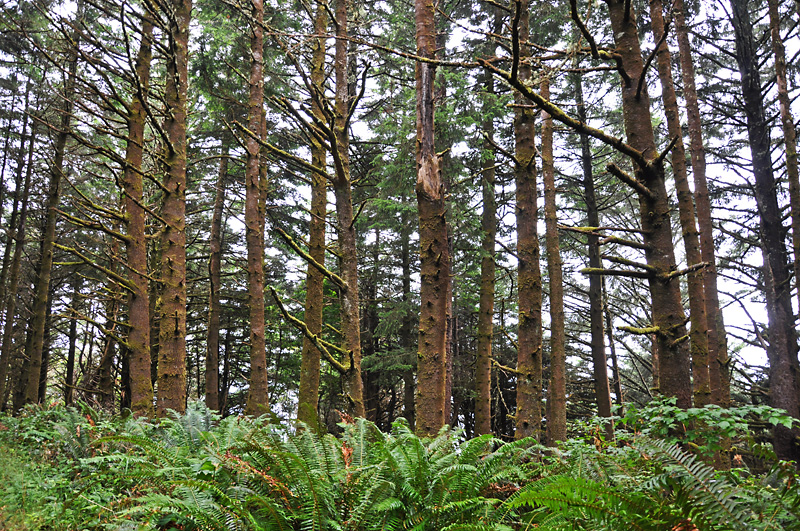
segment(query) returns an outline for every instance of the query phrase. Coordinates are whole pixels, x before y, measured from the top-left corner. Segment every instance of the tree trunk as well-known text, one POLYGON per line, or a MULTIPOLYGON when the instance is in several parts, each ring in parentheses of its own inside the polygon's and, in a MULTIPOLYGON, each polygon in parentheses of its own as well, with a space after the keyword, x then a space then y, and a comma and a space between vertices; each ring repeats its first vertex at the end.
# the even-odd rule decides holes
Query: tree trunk
POLYGON ((131 285, 128 301, 128 357, 131 388, 130 405, 133 416, 152 417, 154 413, 151 375, 149 282, 147 275, 147 263, 146 212, 144 208, 144 186, 142 168, 145 127, 147 116, 145 105, 148 94, 151 68, 153 24, 144 17, 139 51, 136 59, 135 74, 138 79, 140 92, 135 93, 131 102, 128 120, 128 135, 126 153, 126 164, 122 179, 127 237, 125 241, 128 265, 128 275, 131 285))
MULTIPOLYGON (((317 430, 319 429, 318 407, 320 378, 320 352, 308 338, 303 336, 298 406, 298 419, 317 430)), ((327 206, 327 196, 326 179, 319 173, 311 172, 311 203, 309 229, 309 255, 320 265, 325 265, 325 241, 327 206)), ((307 265, 306 294, 304 320, 310 332, 316 335, 322 334, 322 326, 324 302, 324 276, 317 268, 307 265)), ((312 40, 312 54, 311 79, 314 90, 318 91, 318 99, 324 94, 325 69, 325 40, 323 36, 327 34, 327 14, 321 1, 317 6, 315 21, 315 34, 321 37, 312 40)), ((324 171, 327 165, 327 154, 323 145, 317 140, 313 138, 311 148, 311 165, 324 171)), ((319 102, 315 100, 312 107, 315 116, 320 120, 324 120, 324 115, 319 102)))
MULTIPOLYGON (((440 158, 435 151, 434 130, 434 90, 436 69, 434 64, 417 61, 415 70, 416 88, 416 151, 417 173, 416 191, 420 224, 420 298, 421 302, 418 353, 418 377, 416 395, 416 433, 420 436, 433 437, 445 423, 446 375, 447 297, 449 292, 450 270, 444 189, 440 171, 440 158)), ((436 49, 435 9, 432 0, 415 0, 415 15, 417 55, 434 60, 436 49)))
MULTIPOLYGON (((551 348, 550 375, 548 390, 548 400, 547 445, 554 446, 557 441, 567 440, 566 427, 566 354, 563 275, 559 240, 554 161, 553 156, 553 120, 549 114, 544 113, 541 134, 541 150, 545 208, 546 240, 547 263, 550 289, 550 311, 551 331, 550 344, 551 348)), ((550 78, 544 77, 541 83, 541 95, 546 98, 550 97, 550 78)))
MULTIPOLYGON (((762 246, 765 293, 769 326, 769 342, 767 353, 769 360, 770 392, 770 405, 784 409, 794 417, 798 417, 797 368, 796 340, 790 294, 790 278, 780 209, 777 200, 776 184, 771 163, 770 152, 769 124, 766 119, 756 48, 747 0, 732 0, 732 21, 735 32, 736 57, 741 76, 742 89, 755 182, 755 194, 761 221, 760 232, 762 246)), ((796 432, 779 425, 775 430, 773 445, 779 459, 800 459, 800 449, 795 443, 796 432)))
MULTIPOLYGON (((671 55, 664 37, 665 27, 661 0, 650 0, 650 10, 654 40, 660 43, 656 56, 658 72, 662 87, 662 96, 668 127, 669 137, 676 139, 672 153, 672 165, 678 199, 679 218, 681 226, 688 267, 702 262, 693 195, 689 186, 685 151, 678 104, 673 80, 671 55)), ((688 292, 691 322, 689 336, 693 383, 693 395, 695 407, 702 407, 712 402, 710 386, 709 361, 709 351, 707 333, 708 328, 702 270, 687 275, 688 292)))
MULTIPOLYGON (((403 372, 403 415, 408 422, 409 426, 413 431, 415 427, 415 380, 414 376, 415 370, 413 356, 413 319, 409 305, 411 301, 411 253, 410 249, 411 219, 408 210, 404 210, 401 214, 401 221, 402 225, 400 230, 401 246, 402 290, 402 300, 404 304, 404 312, 400 332, 400 343, 403 350, 409 358, 410 367, 403 372)), ((403 203, 407 199, 403 197, 403 203)))
MULTIPOLYGON (((593 364, 594 387, 599 416, 603 418, 611 418, 611 403, 604 333, 603 313, 602 278, 592 274, 589 279, 589 304, 591 340, 590 339, 593 364)), ((600 221, 593 176, 591 145, 588 135, 581 133, 580 137, 584 192, 587 215, 587 224, 591 227, 600 227, 600 221)), ((587 253, 590 268, 602 268, 599 238, 596 234, 587 234, 587 253)), ((581 77, 575 74, 574 81, 576 95, 578 120, 586 122, 587 116, 581 77)), ((607 437, 613 437, 613 426, 609 421, 605 426, 607 437)))
POLYGON ((685 19, 685 10, 683 0, 674 0, 673 12, 680 55, 680 60, 690 142, 691 161, 695 191, 695 200, 700 237, 701 259, 707 264, 703 271, 703 279, 708 329, 709 371, 712 402, 725 408, 730 405, 729 368, 726 337, 717 287, 716 255, 711 214, 711 206, 706 176, 706 163, 701 121, 695 79, 695 74, 689 37, 685 19))
MULTIPOLYGON (((798 158, 795 124, 791 109, 791 103, 787 75, 786 53, 780 30, 779 0, 768 0, 772 48, 775 59, 775 70, 786 163, 786 172, 789 184, 789 190, 793 251, 794 255, 793 268, 796 284, 800 284, 800 176, 798 172, 798 158)), ((800 289, 798 289, 798 297, 800 300, 800 289)))
POLYGON ((80 301, 80 291, 82 283, 82 277, 76 274, 73 279, 73 295, 70 305, 70 309, 73 315, 70 321, 70 325, 68 335, 68 349, 67 362, 65 370, 65 381, 64 402, 66 406, 73 405, 75 381, 75 358, 77 343, 77 318, 78 308, 80 301))
POLYGON ((630 79, 622 81, 623 116, 628 143, 641 153, 642 160, 635 165, 635 177, 647 191, 639 191, 640 214, 647 264, 653 272, 648 282, 651 296, 653 317, 660 358, 660 384, 663 395, 676 397, 678 407, 685 408, 691 407, 691 385, 689 353, 686 343, 685 316, 681 301, 678 277, 669 275, 676 270, 670 218, 670 203, 665 184, 665 172, 656 147, 650 111, 650 102, 646 82, 640 83, 644 68, 634 10, 626 0, 605 0, 608 6, 617 52, 621 57, 622 68, 630 79))
POLYGON ((186 401, 186 240, 185 223, 186 201, 186 169, 187 143, 186 130, 188 71, 188 46, 191 0, 173 0, 168 31, 169 43, 165 92, 167 115, 164 126, 168 139, 165 156, 167 169, 163 184, 163 203, 161 215, 165 222, 161 238, 161 276, 162 290, 159 307, 158 388, 157 414, 163 418, 169 409, 179 412, 185 411, 186 401))
MULTIPOLYGON (((264 240, 262 214, 259 204, 261 196, 260 169, 260 156, 261 146, 256 137, 248 136, 246 140, 247 158, 245 175, 246 185, 245 214, 248 277, 250 366, 250 384, 245 412, 251 415, 261 415, 269 412, 265 334, 264 265, 264 240)), ((255 134, 262 132, 262 115, 264 92, 263 30, 264 10, 263 0, 253 0, 251 4, 253 8, 250 45, 251 56, 248 111, 248 129, 255 134)))
POLYGON ((487 139, 483 142, 481 158, 482 164, 481 176, 483 205, 481 221, 482 236, 481 241, 481 264, 475 376, 475 433, 478 435, 491 433, 491 369, 495 286, 495 243, 497 220, 495 189, 495 169, 496 159, 492 143, 494 135, 493 115, 490 110, 494 91, 494 77, 486 71, 484 83, 485 96, 483 132, 487 139))
POLYGON ((219 388, 220 352, 219 338, 220 330, 220 320, 222 309, 220 298, 221 284, 221 261, 223 237, 223 213, 226 181, 228 170, 228 148, 223 144, 216 187, 209 242, 210 251, 209 266, 210 288, 207 339, 207 350, 205 374, 205 404, 211 410, 221 412, 220 392, 219 388))
POLYGON ((346 120, 350 105, 350 94, 348 82, 347 0, 342 0, 336 7, 337 35, 335 47, 336 109, 332 144, 335 148, 332 153, 335 169, 333 188, 336 201, 337 231, 341 256, 341 273, 346 285, 341 291, 341 330, 345 348, 350 357, 347 373, 343 375, 345 393, 350 414, 357 417, 363 417, 365 413, 363 399, 363 384, 361 370, 360 307, 358 287, 358 259, 356 241, 350 172, 349 145, 349 133, 346 120))
MULTIPOLYGON (((5 320, 2 339, 2 347, 0 347, 0 410, 5 408, 6 383, 13 347, 13 326, 16 318, 19 278, 27 224, 27 216, 33 167, 33 156, 36 140, 36 125, 34 121, 31 128, 27 154, 27 164, 25 164, 25 174, 21 197, 22 203, 15 223, 9 226, 9 237, 6 245, 9 250, 13 242, 14 250, 10 265, 8 284, 5 290, 5 296, 0 301, 0 311, 5 310, 5 320)), ((19 171, 22 171, 23 164, 19 164, 19 171)), ((21 190, 18 185, 17 190, 21 190)))
MULTIPOLYGON (((542 388, 542 284, 540 268, 540 252, 537 228, 538 215, 535 158, 535 118, 532 109, 520 106, 515 109, 514 127, 516 164, 515 168, 518 271, 518 310, 519 311, 516 410, 516 438, 540 437, 542 388)), ((530 55, 530 47, 526 44, 529 32, 529 9, 527 0, 523 0, 518 4, 520 50, 519 80, 523 83, 530 83, 532 78, 531 68, 526 60, 530 55)), ((517 103, 523 105, 527 103, 521 95, 516 94, 517 103)))

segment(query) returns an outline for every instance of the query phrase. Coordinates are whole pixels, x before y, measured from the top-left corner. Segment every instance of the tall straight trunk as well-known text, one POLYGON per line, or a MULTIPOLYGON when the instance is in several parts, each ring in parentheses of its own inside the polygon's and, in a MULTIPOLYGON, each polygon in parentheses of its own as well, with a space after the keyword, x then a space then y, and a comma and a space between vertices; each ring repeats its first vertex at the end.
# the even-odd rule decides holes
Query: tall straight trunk
MULTIPOLYGON (((665 27, 662 0, 651 0, 650 5, 651 22, 655 41, 660 43, 656 54, 657 67, 662 89, 662 98, 668 126, 668 134, 675 142, 672 153, 672 165, 678 199, 679 219, 681 225, 687 265, 692 266, 702 262, 693 195, 689 185, 685 150, 680 115, 672 72, 672 57, 664 37, 665 27)), ((712 403, 710 384, 708 330, 706 306, 702 270, 687 275, 688 293, 691 323, 689 334, 694 406, 699 407, 712 403)))
POLYGON ((186 201, 186 168, 187 146, 186 128, 188 77, 188 47, 191 0, 173 0, 169 18, 167 70, 165 89, 165 104, 168 111, 164 126, 168 139, 166 147, 166 161, 167 171, 163 181, 163 202, 161 215, 165 223, 161 236, 161 277, 162 290, 159 307, 158 386, 157 412, 159 416, 166 416, 168 408, 183 413, 186 405, 186 240, 185 223, 186 201))
POLYGON ((38 394, 42 403, 45 400, 47 387, 53 337, 52 322, 52 298, 54 294, 51 292, 48 297, 48 303, 46 311, 46 329, 44 341, 41 369, 40 369, 38 394))
MULTIPOLYGON (((320 376, 320 362, 321 354, 317 347, 304 335, 302 349, 298 404, 298 419, 315 428, 319 429, 318 409, 320 376)), ((327 207, 327 197, 326 180, 320 173, 311 172, 311 201, 309 231, 309 255, 319 264, 325 266, 325 238, 327 207)), ((306 294, 304 320, 310 332, 316 335, 321 335, 324 303, 324 275, 316 268, 308 264, 306 280, 306 294)), ((323 2, 318 2, 313 31, 320 37, 312 41, 311 83, 321 98, 324 91, 325 71, 325 40, 323 36, 327 34, 327 15, 323 2)), ((311 163, 313 167, 325 170, 327 163, 326 149, 318 140, 314 139, 311 146, 311 163)), ((324 120, 324 114, 318 102, 314 100, 312 108, 317 119, 324 120)))
POLYGON ((695 200, 702 261, 707 264, 703 271, 703 279, 708 329, 709 371, 710 388, 713 402, 723 407, 730 406, 729 365, 726 336, 717 287, 716 251, 714 242, 710 200, 706 174, 705 152, 695 78, 695 73, 689 36, 685 18, 684 0, 674 0, 673 13, 680 56, 680 62, 687 115, 687 120, 695 195, 695 200))
MULTIPOLYGON (((21 405, 38 402, 43 397, 39 396, 39 381, 44 345, 48 300, 52 270, 58 207, 66 146, 69 135, 75 88, 78 58, 79 34, 76 30, 72 38, 68 70, 63 93, 61 116, 53 152, 53 160, 50 167, 50 180, 47 193, 45 219, 41 237, 41 255, 38 267, 38 275, 35 281, 31 320, 29 327, 31 335, 30 348, 25 350, 28 359, 21 405)), ((79 0, 75 19, 80 20, 83 15, 83 2, 79 0)))
MULTIPOLYGON (((621 409, 624 403, 618 360, 615 343, 611 312, 608 306, 608 297, 604 280, 602 287, 602 304, 605 326, 605 330, 609 348, 609 356, 612 362, 612 371, 613 385, 616 399, 616 403, 621 409)), ((622 410, 617 412, 617 416, 622 416, 622 410)))
MULTIPOLYGON (((780 28, 781 21, 778 0, 768 0, 768 6, 772 47, 775 61, 775 70, 786 163, 786 171, 789 183, 789 190, 793 251, 794 255, 793 268, 796 284, 800 284, 800 176, 798 172, 798 157, 795 124, 791 109, 791 102, 787 77, 787 70, 785 46, 781 37, 780 28)), ((800 300, 800 289, 798 289, 798 297, 800 300)))
POLYGON ((219 342, 220 320, 222 308, 220 299, 221 281, 221 263, 223 232, 223 214, 225 191, 225 183, 228 171, 228 147, 223 144, 215 193, 215 197, 211 223, 209 245, 210 249, 209 268, 210 285, 205 376, 205 402, 207 407, 214 411, 220 411, 219 371, 220 367, 219 359, 220 347, 219 342))
MULTIPOLYGON (((411 252, 410 237, 412 229, 410 215, 406 208, 401 214, 401 221, 402 225, 400 230, 401 246, 402 292, 402 299, 405 311, 403 317, 400 332, 400 344, 403 350, 409 358, 410 367, 403 372, 403 415, 408 422, 410 428, 415 430, 415 384, 412 347, 413 349, 413 318, 409 306, 411 299, 411 252)), ((406 203, 406 196, 401 200, 406 203)))
MULTIPOLYGON (((448 243, 444 186, 440 171, 440 158, 435 151, 434 128, 434 94, 436 71, 435 64, 417 61, 415 70, 416 90, 416 153, 417 175, 416 188, 420 225, 420 298, 421 302, 418 351, 418 372, 416 396, 416 433, 421 436, 434 436, 445 423, 446 375, 447 302, 450 279, 450 260, 448 243)), ((435 9, 432 0, 415 0, 415 18, 417 55, 434 60, 436 49, 435 9)))
MULTIPOLYGON (((11 256, 13 235, 16 225, 21 197, 21 191, 26 155, 30 148, 25 142, 28 125, 28 113, 30 90, 30 83, 26 83, 25 106, 26 111, 23 116, 15 175, 15 190, 11 215, 6 232, 6 243, 3 254, 2 265, 0 272, 0 308, 4 307, 7 294, 7 281, 11 256)), ((0 223, 2 220, 3 192, 6 187, 4 182, 0 179, 0 223)), ((1 171, 5 172, 6 159, 9 154, 9 133, 6 139, 6 150, 1 171)), ((34 139, 31 134, 30 140, 34 139)))
MULTIPOLYGON (((593 365, 594 387, 599 416, 603 418, 611 418, 611 403, 604 332, 603 309, 602 278, 591 274, 589 281, 590 340, 593 365)), ((600 220, 593 175, 591 146, 588 135, 581 133, 580 138, 584 193, 587 215, 587 224, 591 227, 600 227, 600 220)), ((587 234, 587 253, 590 268, 602 268, 599 238, 596 234, 587 234)), ((587 117, 581 75, 574 75, 578 119, 585 124, 587 117)), ((609 421, 606 425, 606 436, 613 436, 613 425, 609 421)))
MULTIPOLYGON (((267 364, 266 357, 265 329, 264 270, 264 240, 262 214, 259 205, 261 196, 260 169, 260 157, 261 147, 257 138, 250 136, 246 139, 247 158, 245 176, 246 185, 245 216, 246 231, 250 330, 249 340, 250 346, 250 384, 245 412, 251 415, 260 415, 268 412, 267 364)), ((250 50, 251 54, 248 112, 248 129, 253 132, 261 132, 264 93, 263 54, 263 31, 264 9, 263 0, 252 0, 254 22, 251 26, 250 50)))
MULTIPOLYGON (((515 95, 518 105, 515 111, 514 125, 516 165, 514 171, 516 187, 516 213, 518 269, 518 311, 519 315, 515 438, 531 437, 540 438, 542 387, 542 285, 540 266, 540 251, 537 228, 538 208, 535 157, 535 116, 520 94, 515 95)), ((530 47, 526 44, 529 33, 529 6, 527 0, 522 0, 518 5, 520 53, 519 80, 523 83, 530 83, 532 79, 531 67, 526 60, 530 55, 530 47)))
POLYGON ((6 383, 13 347, 13 332, 16 315, 19 281, 23 250, 25 245, 27 224, 27 215, 29 202, 33 164, 33 158, 36 136, 36 127, 34 122, 31 131, 31 135, 28 147, 28 156, 19 215, 15 227, 10 227, 14 242, 14 252, 11 262, 6 300, 4 301, 5 319, 2 338, 2 347, 0 347, 0 409, 5 409, 6 383))
POLYGON ((360 305, 358 287, 358 263, 350 171, 349 144, 349 135, 347 119, 351 100, 348 82, 348 33, 347 20, 348 0, 337 2, 336 13, 335 73, 336 83, 335 117, 332 144, 335 148, 332 153, 335 168, 333 186, 336 203, 337 223, 337 233, 339 244, 341 271, 345 286, 341 291, 341 329, 345 350, 350 354, 349 367, 344 377, 344 387, 350 415, 363 417, 365 413, 363 399, 363 384, 361 370, 360 305))
MULTIPOLYGON (((541 133, 542 172, 544 189, 547 263, 549 276, 550 296, 550 316, 551 326, 550 349, 551 353, 547 408, 548 412, 547 433, 547 444, 553 446, 558 441, 565 441, 567 437, 566 432, 566 350, 563 276, 558 225, 554 161, 553 154, 553 118, 544 112, 541 133)), ((544 98, 550 98, 550 80, 546 77, 542 79, 540 92, 544 98)))
POLYGON ((148 94, 151 68, 153 24, 145 17, 142 24, 141 41, 135 64, 135 72, 139 88, 132 99, 128 119, 128 135, 126 153, 126 163, 122 179, 127 237, 125 241, 130 289, 128 297, 128 368, 130 376, 130 407, 134 416, 152 417, 154 413, 153 402, 153 387, 151 377, 149 282, 147 272, 146 212, 144 208, 144 182, 142 170, 145 125, 147 117, 145 103, 148 94))
POLYGON ((671 275, 676 269, 670 217, 670 203, 665 184, 665 172, 656 147, 650 111, 650 102, 646 82, 640 83, 640 79, 645 73, 634 9, 626 0, 606 0, 617 52, 621 57, 622 67, 630 79, 622 81, 623 117, 628 143, 640 152, 643 160, 635 165, 635 177, 647 191, 638 191, 641 225, 647 263, 652 273, 648 281, 652 304, 653 322, 658 331, 656 335, 660 360, 660 384, 663 395, 676 397, 678 407, 685 408, 691 407, 691 385, 689 352, 686 343, 685 315, 681 301, 678 277, 671 275))
MULTIPOLYGON (((769 325, 769 342, 767 353, 769 360, 770 402, 772 406, 784 409, 795 418, 800 415, 797 385, 797 349, 790 293, 790 276, 780 209, 778 203, 776 185, 770 155, 769 125, 766 118, 756 48, 747 0, 732 0, 732 21, 735 32, 736 57, 740 72, 742 89, 755 182, 754 189, 760 217, 760 234, 762 248, 766 306, 769 325)), ((797 460, 800 456, 800 448, 794 443, 797 433, 780 426, 775 429, 773 445, 779 458, 797 460)))
POLYGON ((82 277, 78 275, 73 276, 73 293, 70 305, 70 310, 74 314, 70 321, 70 325, 68 335, 68 348, 67 361, 65 369, 65 377, 64 400, 65 405, 69 406, 73 404, 76 379, 75 378, 75 367, 77 343, 77 324, 78 320, 76 317, 80 301, 80 291, 82 283, 82 277))
POLYGON ((481 241, 481 267, 475 375, 475 433, 478 435, 491 433, 491 371, 495 283, 495 244, 497 220, 497 213, 495 193, 495 169, 496 159, 492 143, 494 135, 493 115, 489 110, 494 94, 494 77, 486 71, 484 82, 484 89, 486 93, 485 118, 482 129, 486 139, 483 144, 481 177, 483 208, 481 219, 482 236, 481 241))

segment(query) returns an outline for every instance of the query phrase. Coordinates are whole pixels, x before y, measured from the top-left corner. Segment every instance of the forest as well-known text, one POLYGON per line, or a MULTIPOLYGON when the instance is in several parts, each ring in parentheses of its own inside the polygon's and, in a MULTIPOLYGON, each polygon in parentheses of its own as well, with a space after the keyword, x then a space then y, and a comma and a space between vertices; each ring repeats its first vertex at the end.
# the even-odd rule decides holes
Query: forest
POLYGON ((0 29, 0 528, 14 530, 469 530, 576 529, 645 530, 800 529, 800 369, 797 322, 800 299, 800 180, 797 145, 800 86, 800 0, 573 0, 549 3, 526 0, 1 0, 0 29))

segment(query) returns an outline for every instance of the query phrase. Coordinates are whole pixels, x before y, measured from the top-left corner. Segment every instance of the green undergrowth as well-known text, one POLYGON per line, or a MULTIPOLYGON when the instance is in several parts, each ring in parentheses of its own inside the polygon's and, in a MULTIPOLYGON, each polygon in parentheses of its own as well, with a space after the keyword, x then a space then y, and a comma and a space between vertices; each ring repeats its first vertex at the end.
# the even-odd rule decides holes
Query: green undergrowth
MULTIPOLYGON (((343 530, 475 530, 572 529, 603 530, 733 530, 800 529, 800 493, 793 465, 774 461, 765 473, 754 473, 740 460, 730 471, 716 471, 708 465, 708 452, 716 451, 707 434, 721 428, 739 444, 748 443, 749 423, 786 423, 785 417, 774 411, 692 411, 687 418, 666 401, 619 419, 616 441, 604 441, 591 426, 557 448, 544 448, 531 439, 506 443, 487 435, 466 441, 460 431, 444 430, 434 439, 418 439, 402 419, 386 434, 362 419, 343 423, 341 436, 319 435, 304 427, 272 425, 266 418, 218 417, 199 403, 191 404, 187 412, 159 422, 105 417, 89 408, 30 408, 17 418, 0 417, 0 529, 19 530, 343 530), (676 445, 675 425, 685 422, 689 440, 676 445), (690 432, 702 424, 707 431, 703 438, 690 432)), ((768 459, 768 452, 752 440, 750 450, 768 459)))

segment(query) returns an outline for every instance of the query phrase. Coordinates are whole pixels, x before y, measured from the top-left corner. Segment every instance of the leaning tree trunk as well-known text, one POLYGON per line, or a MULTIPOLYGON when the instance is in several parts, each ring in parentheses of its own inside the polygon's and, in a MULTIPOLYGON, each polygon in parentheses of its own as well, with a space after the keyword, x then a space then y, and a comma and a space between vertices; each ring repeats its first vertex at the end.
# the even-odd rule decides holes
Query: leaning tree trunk
POLYGON ((264 94, 263 30, 264 10, 263 0, 252 0, 253 20, 250 43, 251 60, 249 86, 248 117, 248 127, 251 132, 246 141, 247 158, 245 174, 246 197, 245 202, 245 215, 247 254, 248 286, 250 364, 250 384, 245 411, 249 415, 264 415, 269 411, 265 330, 264 267, 264 240, 262 214, 259 204, 261 198, 260 167, 260 156, 261 148, 258 137, 262 129, 262 113, 264 94))
POLYGON ((165 89, 165 102, 168 113, 163 127, 168 137, 165 156, 167 171, 163 181, 163 199, 161 216, 165 223, 161 236, 161 277, 162 289, 159 306, 158 387, 157 414, 164 417, 169 409, 179 412, 186 410, 186 299, 187 295, 185 214, 186 210, 186 171, 187 141, 186 132, 188 73, 188 47, 191 0, 173 0, 169 14, 167 70, 165 89))
MULTIPOLYGON (((416 433, 421 436, 434 436, 445 423, 446 375, 447 296, 449 292, 450 270, 444 187, 440 171, 440 158, 435 151, 434 130, 434 90, 436 69, 433 63, 418 61, 415 68, 416 91, 416 151, 417 173, 416 190, 420 224, 420 298, 421 302, 418 351, 418 372, 416 396, 416 433)), ((415 0, 415 14, 417 54, 425 59, 435 59, 436 48, 435 10, 431 0, 415 0)))
MULTIPOLYGON (((47 195, 44 226, 41 235, 41 255, 38 269, 38 275, 35 282, 30 325, 30 349, 26 350, 27 359, 24 387, 21 404, 15 404, 15 410, 24 404, 35 403, 42 399, 39 395, 39 382, 44 345, 46 317, 52 270, 58 207, 66 146, 68 140, 74 100, 78 57, 79 35, 77 29, 73 35, 67 77, 64 88, 62 103, 62 114, 53 151, 54 157, 50 169, 50 180, 47 195)), ((79 21, 83 15, 83 3, 79 1, 76 17, 79 21)))
POLYGON ((146 212, 144 206, 144 182, 142 168, 147 113, 144 99, 148 96, 151 67, 153 24, 144 16, 140 46, 135 65, 135 74, 138 80, 139 88, 132 99, 128 119, 128 135, 126 153, 126 163, 122 178, 127 236, 125 241, 127 256, 129 286, 128 311, 128 353, 131 393, 130 397, 131 411, 136 416, 152 417, 154 413, 153 404, 153 387, 151 379, 150 318, 149 284, 147 270, 146 212))
MULTIPOLYGON (((542 387, 542 284, 540 266, 540 252, 537 228, 538 217, 535 158, 535 116, 520 94, 515 97, 520 105, 516 108, 514 123, 516 163, 515 167, 518 273, 518 311, 519 315, 515 438, 540 437, 542 387)), ((529 32, 529 9, 527 0, 522 0, 518 5, 520 53, 519 80, 523 83, 530 83, 532 76, 531 68, 526 60, 530 55, 530 47, 526 44, 529 32)))
MULTIPOLYGON (((786 163, 786 172, 789 183, 789 191, 793 249, 794 255, 793 268, 796 285, 800 285, 800 181, 795 124, 791 109, 791 103, 787 75, 786 53, 780 32, 780 17, 778 0, 768 0, 772 47, 775 58, 775 70, 786 163)), ((800 289, 798 289, 798 298, 800 298, 800 289)))
MULTIPOLYGON (((298 404, 298 419, 319 430, 318 408, 320 377, 320 362, 321 354, 313 343, 304 335, 302 349, 298 404)), ((327 208, 327 191, 325 178, 321 173, 311 172, 311 203, 309 229, 309 256, 319 264, 325 266, 325 235, 327 208)), ((321 1, 318 5, 314 24, 315 33, 318 37, 312 40, 312 54, 311 77, 312 86, 316 93, 312 102, 312 110, 319 121, 325 119, 319 100, 324 95, 325 67, 325 41, 324 37, 327 33, 327 13, 321 1)), ((307 270, 304 320, 311 334, 321 335, 322 327, 324 301, 324 275, 315 267, 308 265, 307 270)), ((314 168, 325 169, 327 164, 326 150, 320 141, 314 138, 311 147, 311 163, 314 168)))
MULTIPOLYGON (((765 294, 769 327, 769 342, 767 353, 769 360, 770 392, 770 405, 784 409, 793 417, 800 415, 797 387, 797 351, 790 292, 790 275, 784 239, 784 230, 770 155, 771 150, 768 124, 765 111, 755 43, 747 0, 732 0, 732 21, 735 32, 736 57, 741 76, 741 82, 755 182, 755 194, 760 216, 760 231, 763 259, 765 294)), ((773 445, 779 458, 797 460, 800 456, 800 449, 794 441, 798 433, 779 425, 775 430, 773 445)))
MULTIPOLYGON (((679 216, 688 266, 693 266, 702 262, 693 195, 689 186, 688 175, 679 108, 673 79, 671 55, 664 36, 665 30, 661 0, 650 0, 650 10, 654 39, 659 43, 656 58, 669 134, 675 141, 672 153, 672 165, 678 199, 679 216)), ((689 334, 693 384, 693 395, 695 408, 712 403, 709 368, 709 355, 707 315, 702 271, 691 272, 687 277, 691 324, 689 334)))

